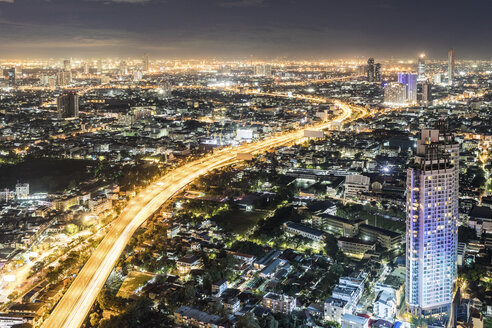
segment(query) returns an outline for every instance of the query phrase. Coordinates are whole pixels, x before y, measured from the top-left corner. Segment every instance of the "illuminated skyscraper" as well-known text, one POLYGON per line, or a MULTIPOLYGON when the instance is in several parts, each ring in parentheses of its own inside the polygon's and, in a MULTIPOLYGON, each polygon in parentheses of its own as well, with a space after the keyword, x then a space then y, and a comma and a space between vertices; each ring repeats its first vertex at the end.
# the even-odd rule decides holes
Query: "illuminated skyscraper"
POLYGON ((407 102, 411 102, 413 103, 417 101, 417 76, 416 74, 406 73, 399 73, 398 76, 398 83, 402 84, 406 86, 406 98, 407 102))
POLYGON ((428 105, 431 100, 431 84, 426 81, 422 82, 421 103, 423 106, 428 105))
POLYGON ((101 74, 102 72, 102 60, 98 60, 97 63, 97 74, 101 74))
POLYGON ((419 56, 418 63, 417 71, 418 75, 417 80, 420 81, 425 81, 426 79, 425 71, 426 67, 425 60, 425 54, 424 56, 423 54, 419 56))
POLYGON ((120 76, 124 76, 128 74, 128 71, 126 61, 121 61, 119 67, 120 65, 119 70, 119 74, 120 76))
POLYGON ((69 92, 59 96, 57 100, 58 118, 77 118, 79 115, 79 96, 74 92, 69 92))
POLYGON ((411 313, 415 315, 425 315, 446 312, 450 310, 453 297, 453 282, 456 274, 457 258, 457 224, 458 210, 457 177, 458 173, 457 166, 452 164, 451 156, 446 150, 447 146, 440 135, 439 130, 423 130, 417 146, 417 152, 414 162, 407 170, 406 237, 406 300, 411 313))
POLYGON ((453 84, 454 75, 455 65, 455 55, 454 50, 452 47, 448 52, 448 84, 451 85, 453 84))
POLYGON ((374 58, 369 58, 367 64, 367 78, 368 82, 374 82, 375 76, 375 65, 374 58))

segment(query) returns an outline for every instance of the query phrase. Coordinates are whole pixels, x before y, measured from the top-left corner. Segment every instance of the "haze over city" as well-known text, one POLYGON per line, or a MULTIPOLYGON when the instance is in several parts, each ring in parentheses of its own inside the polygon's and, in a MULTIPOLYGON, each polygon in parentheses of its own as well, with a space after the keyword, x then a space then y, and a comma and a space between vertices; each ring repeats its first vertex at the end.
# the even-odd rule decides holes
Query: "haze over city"
POLYGON ((157 58, 172 59, 192 59, 212 57, 225 58, 264 58, 281 57, 302 59, 374 56, 389 58, 410 59, 424 51, 430 58, 443 59, 448 48, 458 48, 462 59, 490 59, 492 45, 489 41, 492 23, 488 16, 492 8, 490 1, 474 0, 464 2, 455 0, 411 1, 365 0, 332 1, 316 0, 298 1, 292 0, 97 0, 2 0, 0 4, 0 58, 20 57, 25 58, 114 56, 118 57, 137 56, 145 52, 157 58))

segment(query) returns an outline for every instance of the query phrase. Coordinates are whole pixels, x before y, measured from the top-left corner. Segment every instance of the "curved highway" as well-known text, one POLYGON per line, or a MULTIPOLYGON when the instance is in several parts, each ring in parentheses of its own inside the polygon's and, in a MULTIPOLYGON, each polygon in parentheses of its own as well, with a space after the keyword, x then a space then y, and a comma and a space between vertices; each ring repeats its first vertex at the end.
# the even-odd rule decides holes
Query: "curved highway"
POLYGON ((303 132, 305 128, 312 130, 322 130, 328 128, 335 121, 347 121, 368 115, 365 109, 335 101, 340 110, 338 116, 331 120, 291 132, 278 134, 263 140, 243 145, 233 148, 229 147, 210 154, 173 170, 146 188, 130 201, 107 234, 93 253, 42 327, 49 328, 77 328, 81 326, 99 292, 107 279, 119 257, 133 234, 139 226, 173 196, 198 177, 215 169, 232 164, 236 161, 236 153, 247 153, 256 154, 288 144, 303 140, 303 132))

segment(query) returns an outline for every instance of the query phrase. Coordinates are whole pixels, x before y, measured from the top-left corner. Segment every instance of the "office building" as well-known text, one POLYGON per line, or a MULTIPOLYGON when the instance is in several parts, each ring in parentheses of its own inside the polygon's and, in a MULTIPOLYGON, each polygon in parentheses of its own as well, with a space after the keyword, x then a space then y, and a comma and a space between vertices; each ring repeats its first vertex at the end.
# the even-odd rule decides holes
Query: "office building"
POLYGON ((426 80, 425 69, 426 71, 425 56, 423 54, 419 56, 418 62, 417 73, 418 75, 417 80, 420 81, 424 81, 426 80))
POLYGON ((97 63, 97 74, 102 74, 102 60, 98 60, 97 63))
POLYGON ((367 78, 368 82, 374 82, 375 80, 375 65, 374 58, 369 58, 367 64, 367 78))
POLYGON ((63 94, 58 97, 57 102, 58 118, 77 118, 79 115, 79 96, 74 92, 68 92, 70 93, 63 94))
POLYGON ((446 312, 450 310, 453 297, 453 283, 457 268, 457 233, 458 199, 456 184, 457 168, 451 162, 445 143, 440 141, 439 133, 434 130, 424 130, 417 146, 417 152, 414 162, 407 170, 407 194, 406 279, 406 302, 411 313, 415 315, 426 315, 446 312))
POLYGON ((450 48, 448 52, 448 84, 451 85, 452 85, 454 81, 455 60, 455 53, 453 48, 450 48))

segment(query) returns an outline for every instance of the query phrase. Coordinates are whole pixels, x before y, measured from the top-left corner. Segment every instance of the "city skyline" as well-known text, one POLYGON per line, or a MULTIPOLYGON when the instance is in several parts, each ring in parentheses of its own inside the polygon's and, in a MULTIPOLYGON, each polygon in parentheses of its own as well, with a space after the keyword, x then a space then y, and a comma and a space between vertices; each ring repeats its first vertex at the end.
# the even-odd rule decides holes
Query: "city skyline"
POLYGON ((296 58, 333 58, 363 56, 413 58, 423 52, 430 58, 444 58, 449 48, 457 48, 457 57, 461 59, 489 59, 492 48, 485 40, 491 23, 486 17, 492 5, 484 1, 473 1, 465 6, 457 1, 435 1, 431 4, 378 1, 353 0, 341 3, 328 3, 317 0, 311 0, 300 9, 296 1, 261 0, 171 1, 143 0, 83 1, 66 1, 2 0, 0 4, 0 24, 2 31, 0 50, 1 58, 24 57, 57 57, 140 56, 144 52, 155 58, 206 58, 210 57, 231 58, 273 58, 277 57, 296 58), (416 22, 409 27, 401 21, 411 16, 416 22))

